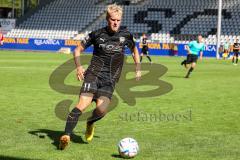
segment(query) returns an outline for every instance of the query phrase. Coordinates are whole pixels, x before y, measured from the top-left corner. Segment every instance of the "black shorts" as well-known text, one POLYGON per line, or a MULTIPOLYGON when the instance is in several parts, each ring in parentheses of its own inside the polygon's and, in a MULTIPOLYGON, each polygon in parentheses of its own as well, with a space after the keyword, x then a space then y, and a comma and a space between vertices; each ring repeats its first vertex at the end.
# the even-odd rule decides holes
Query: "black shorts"
POLYGON ((239 51, 234 51, 234 56, 237 57, 238 57, 239 53, 239 51))
POLYGON ((93 96, 93 101, 96 101, 99 97, 103 96, 109 98, 111 100, 113 92, 114 92, 115 86, 115 82, 113 82, 107 81, 91 74, 86 74, 88 75, 85 75, 84 81, 81 88, 80 93, 81 96, 81 93, 91 93, 95 96, 93 96))
POLYGON ((142 52, 144 55, 148 55, 148 46, 143 46, 142 48, 142 52))
POLYGON ((186 63, 188 64, 192 63, 196 63, 198 59, 198 56, 193 54, 188 54, 187 57, 186 63))

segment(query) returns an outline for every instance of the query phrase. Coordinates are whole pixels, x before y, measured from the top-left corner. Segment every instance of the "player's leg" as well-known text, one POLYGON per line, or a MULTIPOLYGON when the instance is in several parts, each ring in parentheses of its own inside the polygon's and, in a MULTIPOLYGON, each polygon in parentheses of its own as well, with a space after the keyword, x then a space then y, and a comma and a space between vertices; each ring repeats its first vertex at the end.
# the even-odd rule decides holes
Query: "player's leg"
POLYGON ((143 54, 144 53, 141 53, 140 58, 140 64, 142 62, 143 54))
POLYGON ((65 131, 64 135, 60 138, 59 149, 63 150, 64 149, 65 149, 67 145, 68 145, 70 141, 70 137, 73 131, 73 130, 76 126, 78 122, 78 120, 83 111, 91 104, 93 98, 93 94, 91 93, 81 93, 78 104, 77 104, 75 108, 72 109, 72 110, 69 114, 67 118, 66 126, 65 127, 65 131))
POLYGON ((196 65, 196 62, 192 62, 194 63, 191 63, 191 66, 188 71, 186 76, 185 77, 185 78, 189 78, 190 75, 194 69, 196 65))
POLYGON ((195 61, 193 59, 193 55, 192 54, 188 54, 187 57, 186 61, 184 65, 187 70, 189 70, 193 61, 195 61))
POLYGON ((232 63, 234 64, 236 55, 236 53, 235 51, 232 59, 232 63))
POLYGON ((148 45, 147 47, 146 45, 144 52, 144 53, 148 59, 151 64, 152 64, 152 61, 149 55, 148 45))
POLYGON ((108 97, 102 96, 98 98, 96 102, 96 107, 93 111, 92 116, 88 118, 86 130, 85 137, 88 142, 92 141, 94 133, 94 123, 98 121, 104 117, 107 112, 107 108, 110 102, 110 99, 108 97))
POLYGON ((150 63, 152 63, 152 61, 149 55, 147 53, 147 57, 150 63))
POLYGON ((69 113, 66 124, 65 133, 67 135, 71 135, 73 130, 75 127, 78 121, 79 117, 82 113, 91 103, 93 98, 93 94, 91 93, 81 93, 80 97, 79 102, 73 110, 69 113))
POLYGON ((187 76, 186 74, 185 78, 189 78, 190 75, 194 69, 195 68, 198 57, 197 55, 189 54, 188 56, 187 63, 190 63, 190 65, 188 69, 187 76))
POLYGON ((89 142, 92 140, 94 132, 94 123, 99 120, 103 118, 107 112, 107 108, 109 104, 112 97, 113 91, 114 93, 115 83, 113 82, 108 82, 105 80, 99 80, 98 83, 98 89, 94 97, 95 100, 96 98, 96 108, 93 112, 91 117, 89 117, 87 123, 87 127, 85 136, 87 141, 89 142))
POLYGON ((181 64, 182 65, 186 66, 186 62, 187 60, 186 59, 182 61, 181 64))
POLYGON ((226 60, 227 54, 227 50, 224 49, 224 51, 222 55, 223 60, 226 60))
POLYGON ((146 56, 147 55, 147 51, 146 53, 147 49, 145 45, 144 47, 143 45, 140 58, 140 64, 142 61, 143 56, 146 56))
POLYGON ((229 55, 230 51, 229 53, 229 50, 227 50, 225 59, 227 59, 229 55))
POLYGON ((145 53, 150 63, 152 63, 152 61, 149 55, 149 53, 148 48, 145 52, 147 53, 145 53))
POLYGON ((238 64, 238 62, 239 52, 237 52, 236 55, 236 64, 238 64))
POLYGON ((188 54, 186 58, 186 59, 181 62, 181 65, 185 65, 183 66, 188 69, 189 67, 190 62, 191 64, 191 54, 188 54))

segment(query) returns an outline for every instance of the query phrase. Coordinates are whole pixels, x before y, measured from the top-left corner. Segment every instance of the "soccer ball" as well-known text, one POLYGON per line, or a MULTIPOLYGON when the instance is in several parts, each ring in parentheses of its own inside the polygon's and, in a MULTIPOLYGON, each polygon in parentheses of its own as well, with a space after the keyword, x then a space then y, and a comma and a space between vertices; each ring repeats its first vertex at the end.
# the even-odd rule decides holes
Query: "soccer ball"
POLYGON ((138 154, 139 148, 138 144, 136 140, 132 138, 125 138, 121 140, 120 141, 118 144, 118 150, 121 157, 126 158, 132 158, 136 156, 138 154))

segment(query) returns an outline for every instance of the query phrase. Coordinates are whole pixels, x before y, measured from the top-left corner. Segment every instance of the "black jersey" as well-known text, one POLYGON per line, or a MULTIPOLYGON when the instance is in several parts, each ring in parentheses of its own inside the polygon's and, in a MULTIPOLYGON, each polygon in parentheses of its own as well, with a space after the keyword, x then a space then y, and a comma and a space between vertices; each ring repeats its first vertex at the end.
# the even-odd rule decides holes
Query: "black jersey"
POLYGON ((92 74, 106 81, 117 81, 120 77, 124 59, 124 54, 125 46, 126 46, 131 49, 135 48, 135 43, 133 37, 133 35, 125 28, 120 28, 118 32, 113 33, 109 31, 107 27, 105 27, 98 30, 91 32, 81 43, 82 45, 85 49, 91 45, 94 47, 93 54, 90 65, 89 66, 85 74, 91 73, 92 74))
POLYGON ((236 52, 238 52, 240 47, 240 43, 234 43, 233 47, 233 51, 236 52))

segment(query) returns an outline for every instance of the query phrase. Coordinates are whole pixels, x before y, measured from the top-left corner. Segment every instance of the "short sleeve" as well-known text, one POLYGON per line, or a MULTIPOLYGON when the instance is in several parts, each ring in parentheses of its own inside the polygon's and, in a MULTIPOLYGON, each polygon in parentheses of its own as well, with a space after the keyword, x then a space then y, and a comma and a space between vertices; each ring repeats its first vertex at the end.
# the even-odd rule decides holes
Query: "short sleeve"
POLYGON ((85 49, 92 45, 93 44, 94 36, 94 32, 92 32, 88 34, 84 39, 84 40, 81 41, 81 44, 84 49, 85 49))
POLYGON ((194 41, 192 41, 187 45, 191 48, 193 45, 194 41))
POLYGON ((126 44, 129 49, 133 49, 135 46, 135 40, 132 34, 130 32, 129 38, 128 36, 127 43, 126 44))

